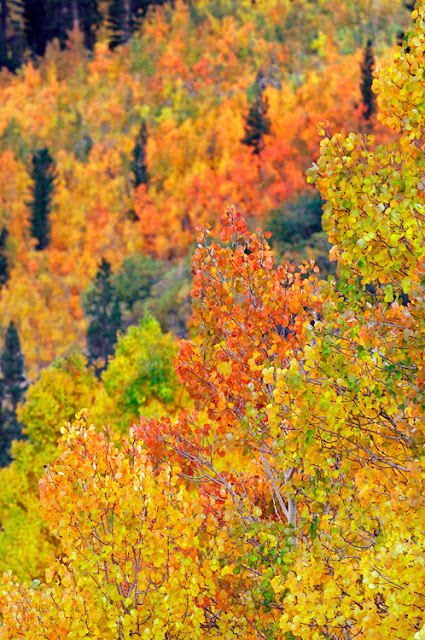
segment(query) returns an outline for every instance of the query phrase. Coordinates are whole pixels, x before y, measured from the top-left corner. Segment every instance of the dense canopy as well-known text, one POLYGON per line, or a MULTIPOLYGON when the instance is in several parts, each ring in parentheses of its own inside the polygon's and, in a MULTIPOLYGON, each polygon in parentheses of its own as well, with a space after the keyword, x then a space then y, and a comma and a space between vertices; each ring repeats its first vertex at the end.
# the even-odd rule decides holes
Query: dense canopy
MULTIPOLYGON (((122 48, 99 43, 89 58, 75 32, 68 51, 49 49, 39 67, 30 64, 14 78, 4 72, 4 90, 12 102, 27 85, 27 109, 36 94, 57 105, 57 93, 48 93, 49 82, 60 84, 59 65, 65 78, 93 79, 93 85, 73 86, 84 102, 99 109, 109 97, 108 121, 84 159, 69 160, 65 150, 72 127, 55 125, 65 148, 57 150, 51 243, 41 250, 20 226, 18 208, 12 211, 10 228, 16 235, 9 284, 1 291, 0 308, 10 299, 22 325, 32 319, 19 306, 28 302, 22 268, 48 290, 54 280, 53 256, 79 261, 84 278, 70 265, 55 281, 88 308, 92 327, 98 309, 114 304, 120 316, 100 369, 87 341, 85 356, 72 336, 83 321, 79 301, 67 336, 74 349, 45 368, 17 407, 4 402, 28 438, 13 442, 11 464, 0 472, 1 568, 5 570, 0 591, 0 640, 88 638, 102 640, 213 638, 224 640, 343 640, 387 638, 425 639, 424 503, 425 487, 425 240, 424 236, 425 150, 425 2, 418 2, 405 40, 373 69, 369 37, 363 56, 345 52, 345 60, 356 60, 358 77, 342 73, 338 56, 357 42, 351 21, 362 4, 324 2, 314 9, 308 1, 295 3, 309 21, 333 11, 337 30, 318 34, 307 50, 300 48, 304 77, 283 78, 282 68, 296 69, 295 57, 270 30, 283 21, 294 38, 300 27, 288 2, 244 3, 223 15, 209 2, 160 6, 143 17, 142 36, 122 48), (194 241, 197 237, 191 265, 191 317, 179 345, 151 314, 152 308, 169 321, 179 299, 183 310, 185 262, 178 262, 194 241), (376 106, 336 104, 332 98, 362 79, 373 76, 376 106), (77 244, 69 248, 60 219, 69 209, 58 197, 79 187, 83 209, 96 206, 83 224, 77 209, 67 222, 77 244), (324 278, 305 242, 324 235, 331 245, 329 260, 337 266, 324 278), (215 54, 189 63, 189 48, 206 22, 215 54), (125 137, 119 124, 149 92, 158 112, 143 108, 143 121, 127 121, 125 137), (89 175, 114 158, 106 173, 112 182, 96 188, 89 175), (187 71, 177 101, 166 69, 187 71), (265 54, 282 74, 276 81, 271 69, 252 75, 251 60, 263 66, 265 54), (213 59, 222 71, 226 54, 229 66, 220 83, 208 82, 213 59), (282 234, 275 256, 272 234, 257 227, 258 219, 282 234), (207 139, 207 107, 215 109, 216 132, 207 139), (176 99, 161 109, 152 97, 167 90, 176 99), (238 69, 241 86, 248 94, 246 104, 233 87, 238 69), (341 120, 360 129, 361 133, 340 133, 341 120), (142 182, 135 188, 136 168, 148 162, 142 182), (278 211, 286 197, 288 219, 280 226, 278 211), (139 46, 149 41, 152 47, 151 67, 139 46), (112 93, 110 78, 132 90, 112 93), (198 65, 199 87, 192 86, 191 65, 198 65), (324 204, 320 227, 314 227, 314 211, 324 204), (233 188, 235 203, 217 215, 233 188), (322 141, 315 153, 315 118, 322 141), (301 177, 308 158, 311 162, 305 187, 301 177), (302 212, 305 226, 297 232, 297 211, 302 212), (170 286, 171 273, 181 276, 179 287, 170 286), (288 257, 292 253, 307 256, 296 265, 288 257), (144 84, 132 76, 144 73, 151 79, 144 84), (136 67, 136 50, 147 68, 136 67), (183 115, 183 106, 201 111, 183 115), (22 282, 21 298, 12 288, 22 282)), ((0 158, 12 179, 28 184, 23 146, 20 157, 5 148, 0 158)), ((35 371, 49 357, 45 342, 35 345, 24 331, 24 351, 35 371)), ((399 3, 388 2, 372 18, 375 37, 399 3)), ((61 332, 50 344, 55 355, 67 350, 61 332)), ((40 112, 40 129, 48 140, 53 132, 40 112)), ((4 212, 15 191, 4 184, 4 212)), ((35 127, 23 106, 17 117, 35 127)), ((62 82, 62 100, 69 100, 68 82, 62 82)), ((16 360, 23 361, 15 339, 16 360)))

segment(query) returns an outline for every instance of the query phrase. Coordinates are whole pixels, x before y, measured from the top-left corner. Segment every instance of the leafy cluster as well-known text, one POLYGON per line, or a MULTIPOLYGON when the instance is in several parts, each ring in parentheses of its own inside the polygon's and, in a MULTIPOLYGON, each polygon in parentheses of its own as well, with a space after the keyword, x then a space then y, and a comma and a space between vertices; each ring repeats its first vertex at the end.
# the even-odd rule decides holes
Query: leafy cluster
MULTIPOLYGON (((171 359, 177 349, 176 340, 169 334, 162 334, 158 324, 153 318, 146 318, 140 325, 131 327, 128 334, 120 336, 116 348, 116 353, 99 379, 94 368, 82 353, 73 352, 66 357, 55 360, 52 365, 44 369, 39 380, 29 386, 24 400, 18 405, 17 412, 20 428, 23 428, 26 439, 12 444, 13 460, 9 466, 0 470, 0 481, 2 488, 0 499, 0 572, 10 569, 21 578, 42 578, 51 552, 58 552, 60 545, 58 538, 50 533, 46 524, 40 516, 38 481, 45 465, 55 459, 60 429, 73 421, 77 407, 90 407, 90 416, 96 423, 109 425, 118 432, 125 432, 133 421, 138 422, 142 414, 149 417, 175 414, 188 404, 188 398, 173 369, 171 359)), ((7 443, 8 450, 12 437, 16 440, 17 434, 13 432, 7 443)), ((10 462, 4 450, 4 462, 10 462)))

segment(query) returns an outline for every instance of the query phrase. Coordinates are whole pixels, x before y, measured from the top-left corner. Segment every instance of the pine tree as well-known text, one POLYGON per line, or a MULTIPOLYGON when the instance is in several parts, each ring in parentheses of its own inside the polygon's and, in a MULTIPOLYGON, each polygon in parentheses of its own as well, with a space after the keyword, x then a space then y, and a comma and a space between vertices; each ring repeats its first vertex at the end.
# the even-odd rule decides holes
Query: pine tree
POLYGON ((9 423, 7 413, 0 410, 0 468, 3 467, 8 466, 11 460, 10 451, 11 441, 18 438, 11 432, 9 423))
POLYGON ((5 0, 6 27, 8 62, 8 66, 11 71, 16 71, 22 64, 27 46, 27 44, 23 21, 23 0, 5 0))
POLYGON ((99 9, 99 0, 74 0, 77 7, 80 29, 84 36, 84 43, 87 49, 93 50, 96 42, 96 34, 101 22, 101 15, 99 9))
POLYGON ((11 64, 8 53, 8 49, 7 42, 4 38, 3 33, 4 32, 0 31, 0 69, 5 68, 10 69, 11 64))
POLYGON ((373 73, 375 66, 375 62, 373 50, 372 41, 368 40, 367 44, 364 51, 363 59, 361 65, 361 81, 360 90, 361 88, 362 101, 364 108, 363 116, 365 121, 369 122, 376 109, 376 102, 375 95, 372 90, 373 77, 373 73))
POLYGON ((257 76, 254 88, 254 97, 247 116, 245 124, 245 134, 241 141, 241 143, 251 147, 253 155, 260 156, 264 146, 264 136, 270 133, 271 129, 271 122, 267 115, 269 106, 267 97, 263 93, 265 86, 265 80, 261 70, 257 76))
POLYGON ((133 151, 133 160, 131 166, 131 170, 133 174, 133 184, 136 189, 141 184, 148 184, 149 180, 149 176, 147 168, 146 158, 147 130, 146 124, 143 120, 133 151))
POLYGON ((72 27, 72 8, 70 0, 15 0, 15 4, 21 5, 25 36, 34 58, 44 55, 48 42, 57 37, 63 47, 67 37, 67 33, 72 27))
POLYGON ((91 362, 99 359, 104 363, 100 370, 106 366, 108 357, 114 353, 114 346, 117 340, 117 334, 121 327, 121 314, 118 296, 112 282, 112 275, 110 263, 103 258, 96 275, 94 283, 88 291, 83 306, 86 313, 90 319, 87 335, 87 346, 88 356, 91 362))
POLYGON ((9 324, 6 334, 3 353, 0 357, 0 364, 2 375, 1 385, 2 385, 3 398, 8 401, 13 412, 15 412, 18 404, 22 397, 25 388, 24 361, 18 333, 13 320, 9 324))
POLYGON ((48 30, 47 0, 23 0, 23 9, 24 31, 26 39, 34 57, 40 56, 44 55, 48 40, 48 30))
POLYGON ((45 249, 48 245, 50 240, 50 222, 49 217, 51 205, 51 201, 54 188, 55 172, 53 160, 47 148, 43 148, 33 153, 32 158, 32 167, 31 176, 33 181, 32 190, 32 199, 29 205, 31 208, 31 235, 37 240, 36 249, 41 250, 45 249))
POLYGON ((113 49, 122 44, 126 43, 130 38, 135 27, 134 21, 135 17, 132 8, 132 4, 131 0, 112 0, 109 6, 108 13, 108 26, 111 33, 109 44, 110 49, 113 49))
POLYGON ((19 3, 19 0, 0 0, 0 68, 5 67, 11 71, 15 71, 19 67, 22 62, 25 45, 20 18, 22 7, 19 3))
POLYGON ((58 38, 62 48, 66 47, 69 32, 73 29, 74 23, 74 7, 75 3, 74 0, 50 0, 51 9, 50 7, 49 10, 55 16, 51 26, 53 31, 49 35, 49 41, 54 38, 58 38))
POLYGON ((8 10, 6 0, 0 0, 0 68, 5 67, 9 68, 10 61, 9 61, 7 41, 7 32, 8 10))
POLYGON ((3 225, 0 235, 0 287, 4 285, 7 281, 9 277, 9 268, 7 256, 5 254, 5 248, 7 239, 9 234, 7 230, 3 225))
POLYGON ((136 29, 139 27, 141 19, 145 16, 150 6, 163 5, 165 0, 111 0, 108 10, 108 25, 111 35, 109 43, 110 50, 118 46, 127 42, 136 29))
POLYGON ((4 347, 3 351, 0 357, 0 364, 2 375, 0 383, 0 400, 1 404, 0 417, 0 466, 6 466, 10 461, 10 455, 9 453, 11 442, 21 436, 22 431, 16 415, 16 408, 22 397, 26 387, 26 379, 24 375, 24 362, 18 332, 12 320, 9 325, 6 333, 4 347))

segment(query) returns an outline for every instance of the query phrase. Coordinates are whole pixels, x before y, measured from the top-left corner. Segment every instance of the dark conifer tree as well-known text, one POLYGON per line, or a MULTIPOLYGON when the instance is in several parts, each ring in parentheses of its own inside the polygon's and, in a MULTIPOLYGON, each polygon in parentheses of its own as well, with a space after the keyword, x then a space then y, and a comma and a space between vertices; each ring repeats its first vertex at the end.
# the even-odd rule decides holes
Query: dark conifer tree
POLYGON ((83 307, 90 321, 87 333, 87 346, 88 356, 91 362, 101 359, 103 365, 100 370, 107 364, 108 356, 113 355, 118 332, 121 327, 121 314, 118 296, 112 282, 112 275, 110 263, 103 258, 96 275, 94 282, 87 292, 83 307))
POLYGON ((8 8, 7 1, 5 0, 0 0, 0 32, 3 37, 6 41, 7 35, 6 31, 7 31, 8 12, 8 8))
POLYGON ((8 54, 8 49, 7 42, 4 38, 2 32, 0 32, 0 69, 5 68, 10 69, 11 67, 11 61, 8 54))
POLYGON ((21 399, 25 389, 24 360, 21 348, 18 332, 13 321, 11 321, 6 332, 4 347, 0 360, 0 365, 2 374, 2 378, 1 382, 3 399, 8 401, 13 412, 15 412, 18 404, 21 399))
POLYGON ((72 4, 70 0, 15 0, 15 4, 21 4, 25 36, 34 58, 44 55, 48 42, 57 37, 63 47, 66 41, 67 33, 72 27, 73 16, 72 15, 72 4))
POLYGON ((54 162, 47 148, 43 148, 33 153, 32 158, 32 168, 31 175, 33 182, 31 190, 32 192, 32 199, 29 205, 31 208, 31 235, 37 240, 36 249, 41 250, 45 249, 48 245, 50 240, 50 222, 49 217, 51 205, 51 201, 54 188, 55 173, 54 162))
POLYGON ((6 10, 6 26, 7 44, 9 67, 10 71, 16 71, 22 64, 27 45, 23 22, 23 0, 5 0, 6 10))
POLYGON ((254 88, 254 98, 251 104, 245 123, 245 135, 240 141, 251 148, 254 155, 260 156, 264 146, 264 136, 270 133, 271 129, 271 122, 267 115, 269 106, 267 98, 263 93, 266 83, 261 70, 257 76, 254 88))
POLYGON ((13 322, 10 322, 6 333, 3 351, 0 357, 0 364, 2 376, 0 383, 0 399, 1 403, 0 418, 0 466, 4 466, 10 463, 10 446, 12 441, 20 438, 22 434, 21 427, 17 419, 16 412, 16 408, 22 397, 26 387, 26 380, 24 374, 24 361, 19 338, 17 330, 13 322))
POLYGON ((111 34, 109 43, 109 47, 113 49, 118 46, 127 42, 136 29, 140 26, 140 21, 146 14, 150 6, 163 5, 165 0, 111 0, 108 9, 108 26, 111 34))
POLYGON ((84 42, 87 49, 93 50, 96 42, 96 34, 101 22, 101 15, 99 9, 99 0, 74 0, 76 6, 78 11, 78 18, 80 29, 84 36, 84 42))
POLYGON ((31 50, 34 57, 43 56, 49 39, 49 18, 47 14, 48 9, 47 0, 22 0, 23 10, 24 30, 27 42, 31 50))
POLYGON ((4 285, 7 281, 9 277, 9 266, 7 257, 5 253, 6 242, 8 237, 8 233, 7 229, 3 225, 0 235, 0 287, 4 285))
POLYGON ((111 34, 109 44, 110 49, 113 49, 122 44, 126 43, 130 38, 135 27, 135 16, 132 10, 132 4, 131 0, 111 0, 108 10, 108 26, 111 34))
POLYGON ((11 71, 15 71, 19 67, 22 62, 25 47, 24 36, 22 32, 22 27, 17 17, 19 18, 19 9, 21 8, 18 3, 17 10, 17 15, 12 14, 11 10, 19 0, 0 0, 0 67, 6 67, 11 71))
MULTIPOLYGON (((7 411, 0 410, 0 468, 4 467, 9 465, 11 461, 10 450, 11 444, 14 439, 18 439, 19 435, 14 434, 10 428, 10 424, 7 411)), ((1 402, 1 396, 0 399, 1 402)))
POLYGON ((143 120, 133 151, 133 159, 131 165, 131 169, 133 176, 133 184, 136 189, 141 184, 148 184, 149 180, 149 177, 146 160, 147 130, 146 124, 143 120))
POLYGON ((49 41, 54 38, 58 38, 62 48, 65 48, 69 32, 73 29, 74 23, 75 13, 74 9, 75 5, 74 0, 49 0, 52 7, 50 11, 54 12, 55 20, 51 25, 52 29, 51 33, 49 35, 49 41))
POLYGON ((369 122, 376 109, 376 102, 375 95, 372 90, 373 77, 373 73, 375 66, 375 62, 373 50, 372 41, 368 40, 367 44, 364 51, 363 59, 361 65, 361 86, 360 84, 362 99, 362 103, 364 107, 363 116, 365 121, 369 122))
POLYGON ((0 68, 5 67, 9 68, 10 62, 8 54, 7 37, 8 10, 6 0, 0 0, 0 68))

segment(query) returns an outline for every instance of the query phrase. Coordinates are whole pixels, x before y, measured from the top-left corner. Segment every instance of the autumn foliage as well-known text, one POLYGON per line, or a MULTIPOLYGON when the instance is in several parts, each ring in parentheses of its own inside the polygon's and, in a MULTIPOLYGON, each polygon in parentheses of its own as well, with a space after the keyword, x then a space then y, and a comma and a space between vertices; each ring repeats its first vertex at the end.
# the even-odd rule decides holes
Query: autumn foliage
MULTIPOLYGON (((44 577, 29 584, 6 572, 0 592, 0 640, 89 638, 106 640, 204 638, 256 640, 342 640, 392 638, 420 640, 425 638, 425 578, 423 556, 425 458, 424 454, 425 370, 423 339, 425 324, 424 151, 424 96, 425 3, 413 12, 415 25, 404 46, 397 49, 392 62, 378 70, 374 81, 381 124, 391 131, 381 142, 368 133, 331 134, 329 123, 319 125, 321 153, 307 174, 324 201, 323 225, 332 244, 331 258, 338 261, 338 277, 320 281, 314 262, 275 264, 268 233, 252 228, 238 206, 227 207, 219 223, 203 220, 197 227, 197 245, 192 262, 193 336, 181 342, 173 366, 189 397, 183 394, 165 357, 173 343, 150 318, 121 338, 101 380, 76 356, 66 366, 44 374, 19 412, 42 443, 45 436, 50 447, 58 434, 50 418, 44 432, 34 409, 43 399, 47 419, 64 387, 70 392, 61 403, 67 417, 55 454, 40 480, 41 513, 56 545, 44 577), (69 405, 80 397, 93 403, 69 421, 69 405), (65 384, 69 371, 79 371, 78 382, 65 384), (133 420, 147 406, 147 416, 133 420)), ((152 216, 157 204, 143 183, 136 197, 147 198, 152 216)), ((158 235, 149 234, 150 252, 158 251, 158 235)), ((169 50, 166 64, 176 65, 176 52, 169 50)), ((179 8, 180 21, 188 19, 183 6, 179 8)), ((267 158, 267 144, 258 159, 267 158)), ((17 444, 21 455, 28 443, 17 444)))
POLYGON ((42 511, 52 533, 61 539, 61 551, 47 571, 44 584, 25 585, 6 574, 1 597, 3 622, 0 638, 145 637, 289 638, 299 640, 391 637, 422 639, 425 633, 422 546, 424 475, 423 432, 424 400, 423 322, 425 318, 423 288, 422 176, 425 165, 421 127, 423 76, 418 54, 425 42, 425 7, 418 9, 410 50, 397 52, 394 65, 380 71, 376 81, 382 120, 400 133, 399 143, 369 151, 369 136, 325 136, 317 165, 308 173, 326 201, 325 223, 341 266, 340 280, 318 281, 312 264, 275 266, 268 241, 259 229, 249 233, 244 217, 232 207, 224 213, 219 242, 207 224, 199 228, 193 267, 194 340, 182 342, 175 366, 195 403, 195 410, 181 412, 177 419, 153 418, 133 425, 127 437, 117 436, 108 428, 96 430, 85 412, 62 431, 58 457, 40 480, 42 511))
POLYGON ((233 201, 243 213, 264 221, 271 210, 279 207, 286 198, 306 189, 304 172, 318 153, 317 121, 329 120, 336 129, 362 127, 360 72, 364 32, 376 24, 381 41, 381 55, 393 41, 392 28, 407 25, 408 14, 400 0, 386 0, 373 9, 368 2, 268 2, 177 2, 152 9, 130 43, 111 51, 99 32, 94 53, 88 53, 78 30, 71 33, 65 50, 51 42, 38 66, 30 61, 15 75, 3 70, 0 79, 1 100, 0 111, 0 223, 9 233, 6 251, 10 278, 0 295, 0 325, 6 327, 11 319, 17 324, 31 380, 56 357, 68 353, 73 346, 84 347, 87 324, 80 297, 94 277, 103 257, 115 273, 127 256, 139 251, 172 262, 191 252, 195 227, 204 221, 216 225, 215 213, 233 201), (34 191, 32 157, 40 148, 51 155, 55 168, 54 189, 49 193, 48 240, 41 251, 32 231, 34 191), (268 103, 270 130, 262 141, 260 168, 252 159, 251 148, 241 143, 254 97, 255 81, 260 69, 263 75, 263 100, 268 103), (143 169, 150 177, 139 184, 134 175, 134 154, 143 123, 143 169))

